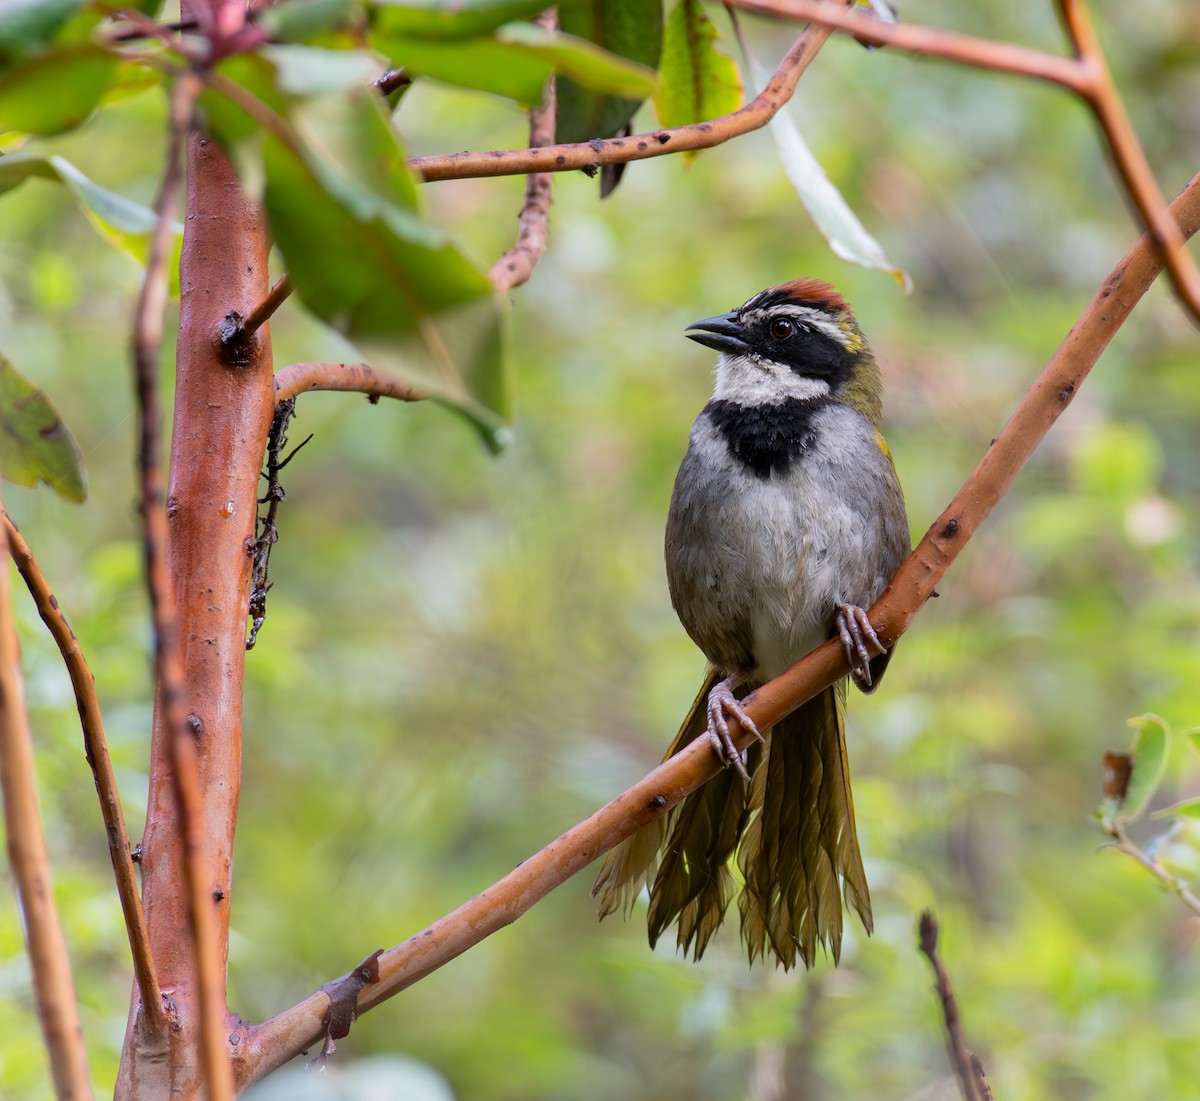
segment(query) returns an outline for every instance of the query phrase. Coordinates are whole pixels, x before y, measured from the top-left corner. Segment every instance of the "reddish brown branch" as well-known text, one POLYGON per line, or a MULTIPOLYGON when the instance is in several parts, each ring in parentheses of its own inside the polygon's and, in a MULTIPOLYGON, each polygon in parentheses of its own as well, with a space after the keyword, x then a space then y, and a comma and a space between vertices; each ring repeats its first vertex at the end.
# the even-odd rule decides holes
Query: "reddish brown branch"
POLYGON ((150 1028, 160 1032, 166 1025, 158 983, 115 775, 105 736, 94 680, 77 639, 32 553, 11 518, 3 513, 9 548, 15 564, 26 584, 41 617, 58 647, 71 680, 82 728, 86 758, 92 771, 132 955, 135 977, 150 1028))
MULTIPOLYGON (((1116 267, 947 510, 938 519, 870 612, 871 623, 889 647, 905 631, 970 537, 1002 497, 1031 453, 1068 404, 1108 343, 1161 270, 1161 260, 1148 239, 1143 237, 1116 267)), ((498 929, 512 923, 540 899, 621 840, 660 815, 721 770, 706 740, 699 739, 470 901, 380 957, 380 981, 362 990, 358 1011, 366 1011, 444 965, 498 929)), ((239 1036, 237 1073, 239 1088, 259 1079, 320 1039, 329 999, 319 990, 302 1002, 239 1036)), ((771 726, 822 689, 849 672, 840 643, 831 640, 742 702, 760 730, 771 726)), ((1200 227, 1200 175, 1196 176, 1169 209, 1188 238, 1200 227)), ((739 730, 736 741, 743 750, 753 739, 739 730)))
POLYGON ((219 331, 219 336, 226 349, 232 350, 248 341, 258 329, 268 321, 294 290, 289 275, 285 273, 270 289, 265 297, 244 316, 233 310, 229 311, 219 331))
POLYGON ((798 37, 759 96, 737 111, 708 121, 626 137, 507 151, 470 152, 412 158, 407 163, 424 181, 567 171, 622 163, 719 145, 731 139, 765 126, 792 96, 798 81, 831 33, 829 28, 812 25, 798 37))
MULTIPOLYGON (((546 250, 553 175, 545 172, 535 172, 527 176, 524 204, 519 219, 519 232, 515 246, 499 258, 491 269, 490 277, 494 286, 502 293, 521 285, 527 281, 546 250)), ((556 131, 556 81, 552 76, 546 83, 542 105, 531 111, 529 148, 533 149, 553 145, 556 131)), ((537 21, 550 30, 557 29, 557 14, 553 10, 542 15, 537 21)))
POLYGON ((304 362, 288 365, 275 374, 275 405, 306 392, 316 390, 359 392, 372 396, 392 398, 403 401, 423 401, 424 395, 409 384, 389 376, 363 363, 304 362))
POLYGON ((938 951, 938 925, 932 911, 926 910, 921 914, 919 926, 919 948, 928 959, 935 975, 935 988, 941 1003, 951 1060, 962 1090, 965 1101, 992 1101, 992 1094, 985 1077, 981 1061, 967 1046, 963 1035, 956 1001, 948 973, 938 951))
POLYGON ((203 800, 199 784, 196 741, 184 704, 184 669, 177 630, 175 603, 167 567, 168 530, 161 433, 162 409, 158 381, 158 352, 162 338, 166 290, 165 265, 169 253, 172 213, 178 202, 182 153, 200 83, 193 73, 185 72, 178 78, 171 95, 169 149, 156 209, 158 219, 135 312, 133 342, 140 424, 139 465, 145 568, 154 634, 156 689, 165 727, 178 817, 177 827, 185 856, 183 866, 188 898, 187 912, 195 956, 203 1074, 212 1101, 222 1101, 233 1096, 233 1082, 225 1043, 224 964, 211 905, 203 800))
POLYGON ((37 799, 33 752, 19 667, 19 647, 11 612, 9 570, 0 557, 0 775, 8 856, 21 909, 32 975, 33 995, 49 1056, 56 1097, 61 1101, 85 1101, 93 1097, 75 989, 65 940, 55 904, 46 844, 37 799))

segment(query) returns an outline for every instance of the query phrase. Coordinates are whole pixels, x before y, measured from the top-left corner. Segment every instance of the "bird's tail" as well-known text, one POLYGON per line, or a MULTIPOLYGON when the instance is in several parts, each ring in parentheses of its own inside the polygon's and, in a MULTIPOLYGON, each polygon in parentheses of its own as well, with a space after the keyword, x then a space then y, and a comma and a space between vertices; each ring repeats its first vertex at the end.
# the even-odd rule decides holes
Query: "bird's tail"
MULTIPOLYGON (((743 935, 752 961, 770 951, 788 968, 798 956, 811 968, 818 941, 839 959, 842 934, 841 882, 846 901, 859 913, 869 933, 872 925, 869 895, 855 830, 843 725, 845 681, 805 703, 766 735, 766 745, 753 744, 746 757, 752 782, 748 788, 733 769, 726 769, 663 816, 617 846, 606 857, 593 888, 602 917, 622 908, 627 914, 644 885, 650 887, 648 928, 651 945, 677 920, 677 947, 699 959, 723 919, 736 884, 729 865, 735 852, 745 881, 740 902, 743 935)), ((720 677, 712 667, 668 754, 668 758, 707 730, 707 696, 720 677)))
POLYGON ((771 729, 766 764, 754 774, 748 803, 757 812, 747 823, 737 856, 745 882, 739 902, 743 937, 752 961, 770 951, 789 969, 798 957, 811 969, 819 942, 839 962, 843 931, 842 899, 858 913, 868 934, 873 927, 870 897, 857 838, 844 729, 845 679, 815 696, 771 729))

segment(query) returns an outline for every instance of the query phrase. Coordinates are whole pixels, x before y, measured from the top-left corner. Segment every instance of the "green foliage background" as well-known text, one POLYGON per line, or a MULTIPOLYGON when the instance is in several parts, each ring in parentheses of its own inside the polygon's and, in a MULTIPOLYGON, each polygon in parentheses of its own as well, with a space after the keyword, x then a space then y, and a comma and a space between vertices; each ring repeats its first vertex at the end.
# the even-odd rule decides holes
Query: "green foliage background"
MULTIPOLYGON (((258 1021, 454 907, 633 781, 657 760, 691 698, 703 664, 670 610, 661 560, 662 521, 691 420, 708 397, 710 354, 682 339, 683 326, 789 277, 826 277, 845 291, 879 354, 887 388, 887 427, 917 537, 943 508, 1134 234, 1088 113, 1062 92, 834 40, 804 78, 791 110, 830 176, 916 286, 907 298, 892 279, 838 262, 815 233, 761 133, 699 156, 634 163, 609 201, 580 173, 556 178, 550 253, 513 300, 515 411, 512 446, 495 458, 446 410, 319 393, 301 398, 291 438, 315 437, 288 469, 267 623, 248 662, 244 789, 235 860, 231 1007, 258 1021)), ((511 927, 360 1021, 337 1059, 399 1051, 434 1066, 463 1098, 951 1097, 938 1008, 914 940, 917 912, 936 908, 968 1035, 1005 1101, 1186 1097, 1200 1078, 1196 922, 1132 863, 1099 849, 1100 754, 1126 744, 1125 716, 1155 710, 1179 728, 1200 722, 1200 387, 1195 330, 1158 286, 1119 335, 1066 415, 903 642, 881 693, 851 700, 850 739, 859 827, 876 909, 875 937, 851 930, 841 967, 788 975, 746 965, 731 926, 698 966, 646 947, 641 919, 596 924, 585 873, 511 927)), ((0 351, 52 396, 85 453, 92 495, 85 507, 5 484, 4 498, 56 589, 94 668, 135 840, 145 799, 150 664, 133 505, 134 428, 127 331, 138 270, 93 234, 63 188, 35 179, 5 197, 0 242, 0 351)), ((17 593, 43 803, 95 1080, 110 1090, 126 1019, 129 959, 67 677, 28 603, 17 593)), ((1101 36, 1164 189, 1174 194, 1200 165, 1200 18, 1186 2, 1096 6, 1101 36)), ((153 88, 120 100, 75 132, 38 142, 110 189, 150 203, 164 148, 164 99, 153 88)), ((396 117, 414 153, 521 146, 526 121, 505 101, 418 81, 396 117)), ((0 906, 0 1097, 51 1096, 14 904, 0 906)), ((512 244, 523 180, 428 184, 431 217, 486 261, 512 244)), ((904 18, 1060 48, 1051 6, 908 1, 904 18)), ((278 364, 319 357, 332 342, 290 302, 272 324, 278 364)), ((1160 803, 1197 792, 1197 776, 1181 750, 1160 803)), ((781 29, 755 27, 754 49, 772 60, 787 44, 781 29)), ((1188 872, 1190 825, 1164 852, 1188 872)))

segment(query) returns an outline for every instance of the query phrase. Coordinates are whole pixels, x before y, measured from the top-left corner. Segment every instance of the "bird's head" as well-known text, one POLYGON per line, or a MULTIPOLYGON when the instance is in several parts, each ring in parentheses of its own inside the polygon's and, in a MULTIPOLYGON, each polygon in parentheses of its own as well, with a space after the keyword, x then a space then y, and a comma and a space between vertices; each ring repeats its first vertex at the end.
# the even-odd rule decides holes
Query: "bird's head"
POLYGON ((877 425, 882 414, 879 376, 873 355, 846 301, 831 285, 815 280, 797 280, 761 291, 733 311, 692 323, 686 336, 720 353, 714 397, 743 404, 772 404, 791 398, 828 399, 849 404, 877 425))

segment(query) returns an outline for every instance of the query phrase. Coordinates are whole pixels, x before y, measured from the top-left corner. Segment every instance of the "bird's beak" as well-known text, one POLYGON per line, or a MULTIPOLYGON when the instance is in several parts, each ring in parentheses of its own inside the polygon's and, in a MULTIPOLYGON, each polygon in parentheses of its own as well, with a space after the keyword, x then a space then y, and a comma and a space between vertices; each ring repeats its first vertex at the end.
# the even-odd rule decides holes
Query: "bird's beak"
POLYGON ((687 337, 721 353, 742 354, 749 350, 749 346, 745 339, 745 330, 733 312, 700 320, 688 326, 687 337))

